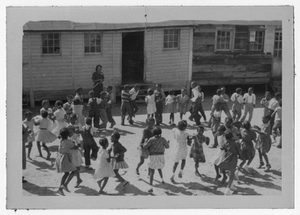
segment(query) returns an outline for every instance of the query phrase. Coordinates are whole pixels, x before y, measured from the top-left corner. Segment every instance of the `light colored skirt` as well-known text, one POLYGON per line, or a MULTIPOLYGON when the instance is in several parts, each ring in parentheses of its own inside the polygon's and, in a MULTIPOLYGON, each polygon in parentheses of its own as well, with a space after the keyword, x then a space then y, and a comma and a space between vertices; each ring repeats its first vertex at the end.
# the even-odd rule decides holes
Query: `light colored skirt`
POLYGON ((97 167, 93 176, 94 179, 99 180, 106 177, 114 177, 115 175, 115 174, 113 170, 112 165, 109 163, 105 164, 107 165, 100 165, 97 167))
POLYGON ((83 162, 81 153, 79 149, 71 149, 70 153, 72 158, 72 160, 71 160, 74 166, 76 167, 80 167, 83 162))
POLYGON ((57 137, 52 133, 48 130, 40 130, 37 135, 37 141, 38 141, 46 143, 50 143, 57 139, 57 137))
POLYGON ((165 160, 164 155, 150 155, 149 158, 149 162, 148 167, 151 169, 162 169, 165 165, 165 160))
POLYGON ((127 169, 129 167, 127 163, 124 161, 118 162, 117 163, 115 159, 111 159, 112 168, 115 169, 127 169))
POLYGON ((224 160, 226 152, 224 151, 226 150, 223 150, 219 149, 219 150, 211 159, 211 163, 212 163, 217 166, 224 160))

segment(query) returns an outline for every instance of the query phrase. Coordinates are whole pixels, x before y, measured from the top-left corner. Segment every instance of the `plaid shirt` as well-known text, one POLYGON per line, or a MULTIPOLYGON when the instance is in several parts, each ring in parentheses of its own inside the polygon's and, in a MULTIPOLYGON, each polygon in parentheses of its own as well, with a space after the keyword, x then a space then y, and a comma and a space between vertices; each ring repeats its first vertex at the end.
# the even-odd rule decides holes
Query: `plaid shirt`
POLYGON ((165 138, 164 137, 154 136, 148 140, 144 146, 144 148, 148 148, 150 156, 151 155, 160 155, 164 154, 165 148, 169 148, 169 144, 165 138))

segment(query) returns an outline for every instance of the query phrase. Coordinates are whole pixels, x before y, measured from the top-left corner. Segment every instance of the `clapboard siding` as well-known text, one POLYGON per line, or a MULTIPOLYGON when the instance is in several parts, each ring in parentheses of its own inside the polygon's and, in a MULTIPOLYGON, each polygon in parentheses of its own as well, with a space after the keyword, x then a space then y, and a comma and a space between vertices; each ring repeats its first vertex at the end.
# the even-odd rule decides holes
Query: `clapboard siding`
POLYGON ((146 43, 148 47, 149 45, 153 46, 145 49, 152 50, 146 53, 151 54, 151 81, 153 83, 160 83, 168 87, 169 86, 177 87, 179 89, 186 85, 186 81, 188 80, 188 76, 189 42, 189 28, 180 28, 180 50, 163 50, 163 29, 155 29, 152 36, 149 36, 149 42, 147 37, 146 43))
POLYGON ((28 35, 24 35, 23 37, 22 44, 22 82, 24 90, 25 90, 27 94, 30 88, 30 82, 29 59, 29 39, 28 35))

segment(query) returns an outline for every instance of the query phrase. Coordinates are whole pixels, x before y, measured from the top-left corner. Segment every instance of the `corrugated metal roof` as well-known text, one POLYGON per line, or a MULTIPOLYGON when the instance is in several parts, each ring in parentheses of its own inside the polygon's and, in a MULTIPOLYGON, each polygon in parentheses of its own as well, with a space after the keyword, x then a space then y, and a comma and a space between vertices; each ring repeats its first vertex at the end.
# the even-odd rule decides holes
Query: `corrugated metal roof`
POLYGON ((279 21, 250 21, 238 20, 224 21, 202 20, 172 20, 170 21, 159 22, 147 23, 89 23, 80 23, 68 21, 31 21, 26 23, 23 27, 23 31, 78 31, 93 30, 112 31, 130 29, 142 29, 146 27, 149 28, 157 28, 168 27, 183 26, 181 27, 187 26, 210 25, 277 25, 281 26, 283 22, 279 21))

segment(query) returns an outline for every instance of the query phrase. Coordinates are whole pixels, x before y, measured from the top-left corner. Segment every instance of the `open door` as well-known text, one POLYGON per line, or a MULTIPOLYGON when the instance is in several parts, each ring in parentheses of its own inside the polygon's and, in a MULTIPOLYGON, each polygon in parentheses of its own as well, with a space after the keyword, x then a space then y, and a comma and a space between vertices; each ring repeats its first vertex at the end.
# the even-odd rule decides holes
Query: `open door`
POLYGON ((144 32, 138 31, 140 32, 127 32, 122 34, 122 84, 127 84, 142 83, 144 78, 144 32))

